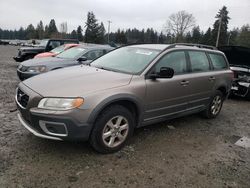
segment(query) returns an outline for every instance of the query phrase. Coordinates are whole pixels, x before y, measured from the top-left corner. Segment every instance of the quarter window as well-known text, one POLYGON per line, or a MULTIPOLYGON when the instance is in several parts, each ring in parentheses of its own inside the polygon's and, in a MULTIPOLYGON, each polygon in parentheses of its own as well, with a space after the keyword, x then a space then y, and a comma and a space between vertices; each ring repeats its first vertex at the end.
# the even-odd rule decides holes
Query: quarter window
POLYGON ((209 71, 210 69, 209 62, 205 52, 195 51, 189 51, 189 52, 191 67, 192 72, 198 72, 209 71))
POLYGON ((155 69, 157 73, 160 72, 161 67, 168 67, 173 69, 175 73, 175 74, 179 74, 186 73, 187 71, 187 65, 186 61, 185 52, 183 51, 174 51, 176 52, 172 52, 166 55, 160 60, 156 66, 156 69, 155 69))
POLYGON ((209 56, 212 62, 213 66, 215 70, 219 70, 227 68, 227 64, 223 56, 218 54, 209 54, 209 56))

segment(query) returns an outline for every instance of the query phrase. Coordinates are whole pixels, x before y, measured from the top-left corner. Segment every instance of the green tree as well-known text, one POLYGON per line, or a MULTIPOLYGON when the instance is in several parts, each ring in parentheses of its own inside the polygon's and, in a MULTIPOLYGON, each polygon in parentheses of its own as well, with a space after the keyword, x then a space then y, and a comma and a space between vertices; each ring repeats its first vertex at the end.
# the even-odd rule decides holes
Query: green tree
POLYGON ((37 25, 36 30, 38 38, 39 39, 43 39, 44 37, 44 28, 43 23, 41 20, 37 25))
POLYGON ((75 30, 73 30, 70 35, 70 38, 73 39, 77 39, 78 38, 77 31, 75 30))
POLYGON ((77 38, 79 41, 83 41, 83 37, 84 39, 82 32, 83 31, 81 26, 78 26, 76 33, 77 31, 77 38))
POLYGON ((56 36, 58 33, 58 31, 55 20, 53 19, 51 19, 51 20, 48 27, 48 36, 51 37, 56 36))
POLYGON ((87 17, 87 22, 85 24, 86 29, 85 32, 85 42, 90 43, 97 43, 98 38, 99 26, 98 21, 95 17, 94 13, 92 12, 88 12, 87 17))
POLYGON ((237 40, 237 44, 242 46, 249 47, 250 47, 250 25, 246 24, 248 25, 243 25, 241 28, 240 33, 237 40))
POLYGON ((103 23, 101 21, 101 23, 98 27, 98 29, 96 43, 101 44, 105 43, 105 28, 103 23))
POLYGON ((215 18, 216 18, 216 21, 214 23, 212 32, 212 36, 213 46, 214 44, 215 46, 218 33, 220 23, 221 21, 221 27, 219 41, 218 46, 226 45, 227 44, 227 40, 228 38, 227 33, 228 25, 230 17, 229 18, 228 13, 229 13, 226 6, 223 6, 222 9, 220 9, 215 18))
POLYGON ((192 41, 192 36, 190 31, 188 31, 185 37, 185 41, 188 43, 191 43, 192 41))
POLYGON ((240 30, 237 28, 232 29, 234 30, 229 31, 228 35, 228 39, 227 44, 230 45, 237 45, 237 39, 240 33, 240 30))
POLYGON ((197 44, 201 43, 202 38, 202 34, 200 30, 199 26, 195 27, 192 29, 192 43, 199 43, 197 44))
POLYGON ((210 45, 214 45, 214 42, 212 40, 212 31, 210 27, 209 27, 207 31, 205 33, 202 38, 202 44, 210 45))
POLYGON ((36 38, 36 31, 33 25, 32 24, 28 25, 28 26, 26 30, 26 39, 32 39, 36 38))

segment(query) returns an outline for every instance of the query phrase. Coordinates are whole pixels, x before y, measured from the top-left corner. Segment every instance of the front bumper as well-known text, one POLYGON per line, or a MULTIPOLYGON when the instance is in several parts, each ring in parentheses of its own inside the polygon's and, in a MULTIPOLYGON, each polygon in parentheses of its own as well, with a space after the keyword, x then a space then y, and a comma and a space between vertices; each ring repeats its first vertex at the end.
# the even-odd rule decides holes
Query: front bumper
POLYGON ((19 56, 16 56, 12 58, 17 62, 21 62, 24 61, 24 58, 19 56))
POLYGON ((22 125, 29 131, 36 136, 43 138, 55 140, 77 140, 88 141, 92 126, 88 124, 81 124, 77 123, 69 117, 62 117, 54 115, 50 115, 42 114, 31 113, 30 118, 31 116, 31 121, 29 122, 21 115, 21 111, 19 110, 18 118, 22 125), (64 127, 64 129, 61 128, 64 127))
POLYGON ((27 130, 36 136, 42 138, 56 140, 62 140, 61 138, 53 137, 54 136, 49 136, 41 134, 32 128, 22 117, 18 112, 18 115, 17 115, 20 122, 27 130))
POLYGON ((42 97, 42 96, 27 87, 23 83, 19 83, 19 89, 20 87, 23 93, 17 92, 18 96, 15 96, 15 100, 19 113, 18 118, 22 125, 32 133, 39 137, 56 140, 81 140, 85 141, 88 140, 90 134, 92 129, 92 123, 88 123, 85 114, 87 113, 85 109, 78 109, 78 108, 70 110, 60 111, 49 110, 37 108, 38 104, 42 97), (25 100, 21 100, 25 95, 25 100), (20 98, 20 94, 22 95, 20 98))

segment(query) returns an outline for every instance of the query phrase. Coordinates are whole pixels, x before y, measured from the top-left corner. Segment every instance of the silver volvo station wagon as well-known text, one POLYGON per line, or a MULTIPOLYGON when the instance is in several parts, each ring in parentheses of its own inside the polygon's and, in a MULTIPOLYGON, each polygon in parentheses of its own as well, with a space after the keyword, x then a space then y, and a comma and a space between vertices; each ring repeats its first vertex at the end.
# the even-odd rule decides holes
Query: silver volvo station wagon
POLYGON ((36 136, 49 139, 60 140, 88 140, 94 149, 101 153, 110 153, 120 150, 132 135, 135 128, 186 115, 201 112, 206 118, 214 118, 219 114, 223 104, 229 93, 233 76, 226 58, 224 54, 213 47, 193 44, 174 44, 170 45, 150 44, 123 46, 93 61, 90 65, 82 65, 61 69, 36 76, 21 82, 18 86, 15 98, 19 112, 18 117, 23 126, 36 136))

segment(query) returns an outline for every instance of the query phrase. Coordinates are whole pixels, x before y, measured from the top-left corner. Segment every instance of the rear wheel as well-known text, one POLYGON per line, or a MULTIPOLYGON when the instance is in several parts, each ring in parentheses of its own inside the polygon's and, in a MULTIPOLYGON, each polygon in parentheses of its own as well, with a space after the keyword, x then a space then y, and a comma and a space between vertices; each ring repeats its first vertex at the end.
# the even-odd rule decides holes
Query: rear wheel
POLYGON ((207 118, 214 118, 218 116, 220 112, 224 101, 224 97, 221 91, 217 90, 211 99, 209 104, 207 108, 203 113, 203 115, 207 118))
POLYGON ((132 135, 135 123, 133 115, 132 115, 128 109, 122 106, 118 105, 114 105, 105 109, 99 116, 96 121, 90 138, 90 142, 92 146, 97 152, 104 153, 110 153, 115 152, 119 150, 124 146, 131 135, 132 135))

